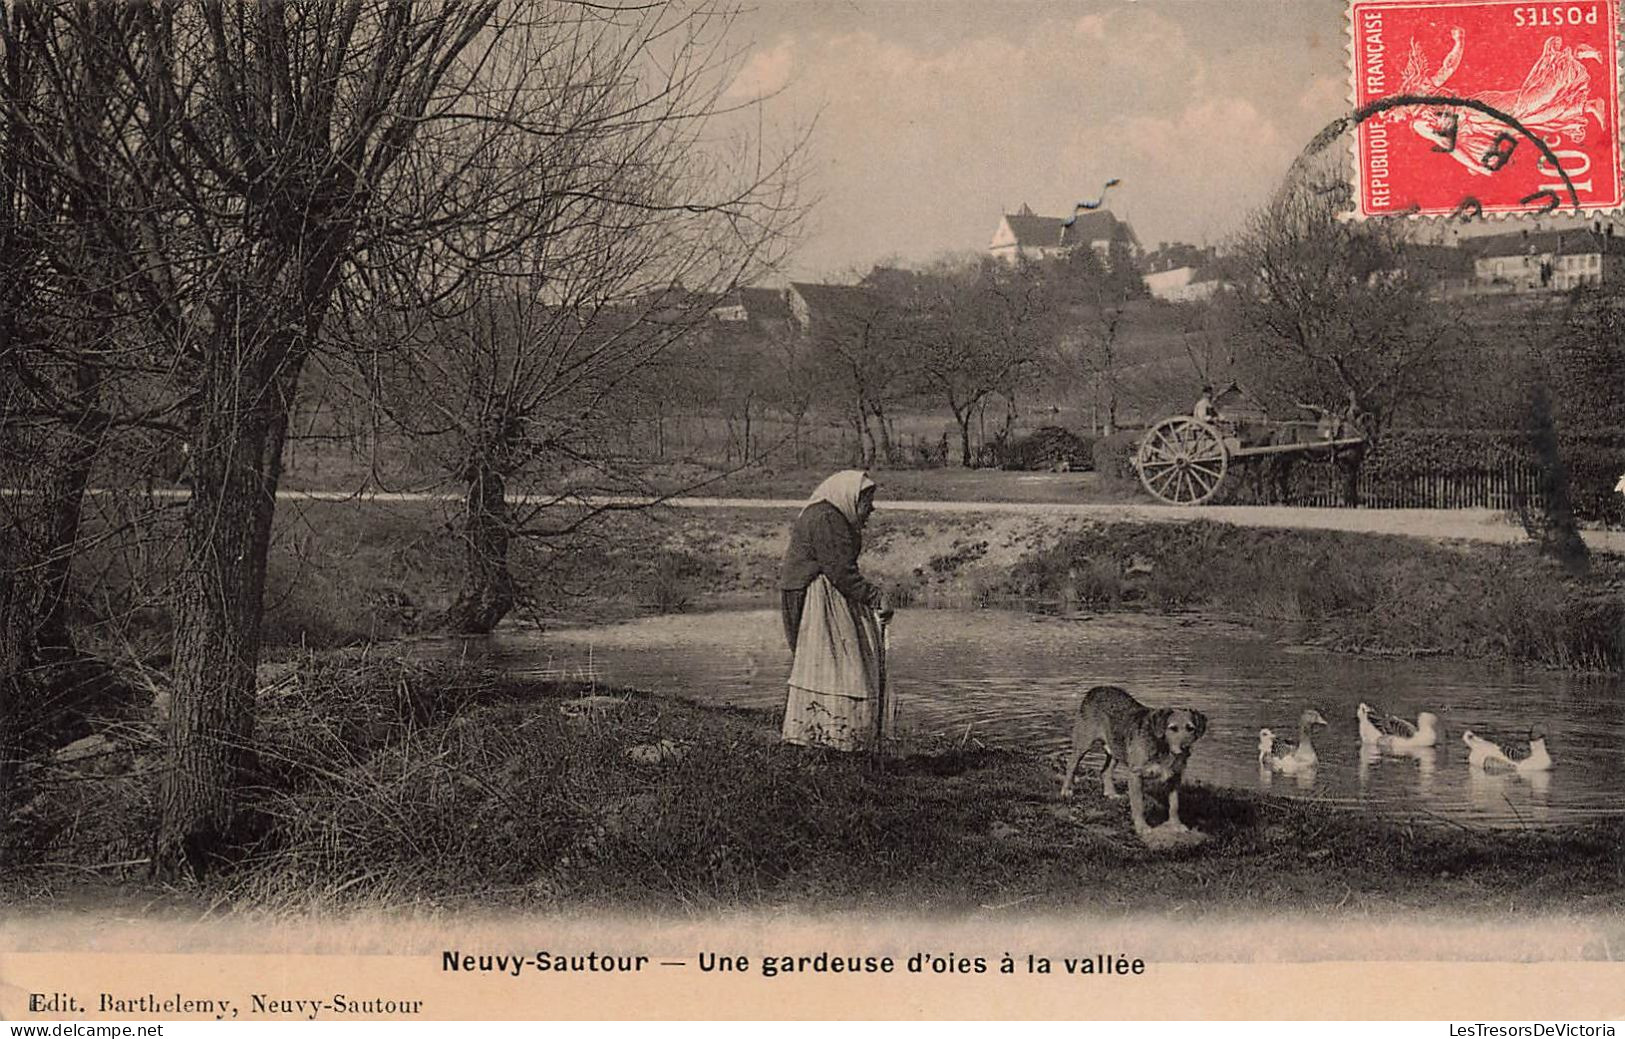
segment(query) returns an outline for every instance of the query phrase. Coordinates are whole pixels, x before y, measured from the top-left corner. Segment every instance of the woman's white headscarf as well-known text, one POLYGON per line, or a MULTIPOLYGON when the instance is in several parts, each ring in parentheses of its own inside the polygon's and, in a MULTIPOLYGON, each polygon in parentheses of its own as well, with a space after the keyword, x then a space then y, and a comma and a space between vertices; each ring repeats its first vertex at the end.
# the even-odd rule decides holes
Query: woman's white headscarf
POLYGON ((865 489, 877 486, 866 472, 861 470, 844 470, 832 475, 820 484, 807 502, 807 506, 823 502, 828 502, 838 508, 848 521, 855 528, 859 526, 858 499, 865 489))

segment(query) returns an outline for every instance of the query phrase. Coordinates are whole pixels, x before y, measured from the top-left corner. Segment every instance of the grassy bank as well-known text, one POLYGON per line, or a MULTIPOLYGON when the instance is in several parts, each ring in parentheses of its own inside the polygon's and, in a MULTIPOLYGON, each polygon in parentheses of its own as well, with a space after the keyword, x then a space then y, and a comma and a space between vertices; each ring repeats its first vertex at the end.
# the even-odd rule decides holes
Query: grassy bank
MULTIPOLYGON (((913 607, 1007 606, 1114 611, 1198 610, 1268 627, 1291 639, 1356 652, 1457 655, 1571 669, 1618 670, 1625 664, 1625 558, 1598 555, 1586 577, 1571 577, 1526 546, 1442 545, 1400 536, 1242 527, 1211 522, 1099 523, 1076 517, 883 511, 866 534, 863 568, 913 607)), ((460 542, 445 504, 309 502, 279 510, 267 599, 266 640, 270 654, 362 644, 427 630, 456 593, 462 566, 460 542)), ((613 517, 571 542, 515 541, 511 562, 523 596, 516 622, 588 621, 771 603, 792 510, 668 509, 613 517)), ((135 623, 106 625, 121 651, 133 644, 162 659, 171 620, 160 605, 110 615, 135 623)), ((117 603, 120 559, 83 567, 96 576, 99 603, 117 603)), ((158 587, 175 559, 150 552, 156 535, 141 542, 142 581, 158 587)))
MULTIPOLYGON (((456 504, 435 502, 316 501, 283 503, 276 513, 265 598, 264 647, 274 657, 292 650, 355 646, 430 630, 455 597, 465 568, 456 504)), ((658 511, 617 516, 566 541, 516 539, 509 559, 522 596, 514 620, 545 623, 558 619, 604 620, 701 608, 744 596, 768 594, 782 547, 769 544, 783 534, 784 520, 759 516, 741 523, 731 514, 716 521, 658 511), (729 555, 734 526, 763 548, 740 556, 729 555)), ((116 657, 129 652, 150 660, 165 656, 174 621, 166 597, 180 565, 180 509, 167 509, 118 536, 95 540, 78 564, 87 644, 116 657)))
POLYGON ((1338 650, 1459 655, 1579 669, 1618 670, 1625 661, 1625 568, 1614 558, 1597 558, 1592 574, 1574 579, 1527 547, 1441 547, 1398 537, 1311 531, 1274 531, 1195 522, 1186 524, 1109 524, 1081 529, 1022 559, 989 593, 1097 608, 1201 609, 1240 619, 1290 625, 1299 638, 1338 650))
MULTIPOLYGON (((1053 766, 1037 757, 972 748, 904 757, 884 764, 779 745, 772 713, 717 710, 639 695, 555 685, 529 684, 471 671, 325 655, 268 674, 261 702, 260 779, 249 799, 263 833, 240 868, 209 880, 202 899, 300 912, 353 906, 608 907, 704 912, 727 907, 856 908, 953 912, 990 904, 1192 913, 1244 909, 1388 912, 1417 907, 1490 913, 1625 908, 1625 821, 1545 831, 1478 832, 1440 823, 1385 822, 1325 806, 1196 787, 1186 793, 1184 814, 1210 841, 1176 853, 1148 851, 1133 837, 1124 807, 1083 783, 1072 803, 1058 801, 1053 766)), ((104 893, 156 896, 134 863, 151 820, 150 743, 126 735, 104 739, 97 757, 54 765, 28 836, 42 867, 12 871, 4 888, 12 900, 83 896, 87 870, 104 893)))

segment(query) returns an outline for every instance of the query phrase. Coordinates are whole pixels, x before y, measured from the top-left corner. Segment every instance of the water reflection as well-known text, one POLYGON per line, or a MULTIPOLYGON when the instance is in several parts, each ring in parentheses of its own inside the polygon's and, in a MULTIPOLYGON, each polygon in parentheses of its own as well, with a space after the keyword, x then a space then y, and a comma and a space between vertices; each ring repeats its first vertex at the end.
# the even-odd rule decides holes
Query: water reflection
MULTIPOLYGON (((1046 754, 1064 749, 1079 696, 1090 684, 1120 684, 1149 704, 1200 708, 1210 718, 1208 732, 1194 750, 1187 776, 1197 782, 1260 788, 1404 814, 1428 814, 1497 825, 1525 825, 1621 811, 1619 774, 1625 762, 1625 713, 1613 709, 1622 693, 1620 680, 1505 669, 1469 661, 1359 658, 1286 647, 1245 628, 1186 617, 1103 616, 1060 618, 1001 611, 912 610, 900 613, 893 627, 890 674, 903 726, 921 734, 950 734, 1046 754), (1546 724, 1557 768, 1528 778, 1470 776, 1460 735, 1466 729, 1506 738, 1526 730, 1536 717, 1546 724), (1361 700, 1407 718, 1430 710, 1439 717, 1440 747, 1370 756, 1362 751, 1355 711, 1361 700), (1259 767, 1258 732, 1269 725, 1281 732, 1306 709, 1318 710, 1330 725, 1313 733, 1319 764, 1313 775, 1277 776, 1259 767)), ((660 617, 604 627, 499 634, 488 642, 454 644, 514 670, 566 669, 590 662, 600 679, 724 705, 781 706, 789 661, 777 612, 763 610, 660 617)))
POLYGON ((1551 773, 1519 774, 1468 769, 1468 789, 1473 805, 1486 815, 1510 813, 1518 822, 1526 825, 1549 823, 1553 818, 1550 805, 1551 773))
POLYGON ((1278 775, 1284 787, 1289 779, 1300 791, 1314 791, 1318 775, 1318 766, 1309 766, 1290 773, 1280 773, 1267 765, 1261 765, 1259 772, 1261 788, 1267 790, 1273 787, 1278 775))
POLYGON ((1425 798, 1434 792, 1434 778, 1438 768, 1439 748, 1409 748, 1394 750, 1384 750, 1368 744, 1362 744, 1358 769, 1358 780, 1360 789, 1363 794, 1374 790, 1374 771, 1387 763, 1390 768, 1416 766, 1414 783, 1417 793, 1425 798))

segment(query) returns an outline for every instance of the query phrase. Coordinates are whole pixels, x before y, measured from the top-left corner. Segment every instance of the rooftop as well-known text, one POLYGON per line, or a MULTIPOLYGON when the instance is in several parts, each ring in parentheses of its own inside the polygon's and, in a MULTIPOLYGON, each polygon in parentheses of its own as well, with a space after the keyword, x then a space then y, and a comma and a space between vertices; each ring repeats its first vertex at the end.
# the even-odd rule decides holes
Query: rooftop
POLYGON ((1548 254, 1559 255, 1596 254, 1625 255, 1625 238, 1615 236, 1610 232, 1601 232, 1589 229, 1540 231, 1519 231, 1467 239, 1462 242, 1462 247, 1473 255, 1479 257, 1500 257, 1548 254))
POLYGON ((1103 209, 1080 212, 1069 227, 1066 218, 1036 215, 1024 204, 1016 214, 1005 214, 1004 218, 1019 246, 1051 248, 1100 241, 1123 240, 1138 244, 1137 238, 1128 224, 1117 219, 1110 211, 1103 209))

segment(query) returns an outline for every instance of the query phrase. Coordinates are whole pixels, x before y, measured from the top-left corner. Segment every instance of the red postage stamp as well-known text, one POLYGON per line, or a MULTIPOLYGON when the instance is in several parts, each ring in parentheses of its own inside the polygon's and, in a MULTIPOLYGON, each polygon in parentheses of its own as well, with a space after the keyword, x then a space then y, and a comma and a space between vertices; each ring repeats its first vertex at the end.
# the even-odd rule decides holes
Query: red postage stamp
POLYGON ((1549 3, 1514 0, 1352 0, 1351 14, 1357 216, 1398 214, 1451 215, 1596 212, 1621 206, 1619 31, 1619 0, 1549 3))

